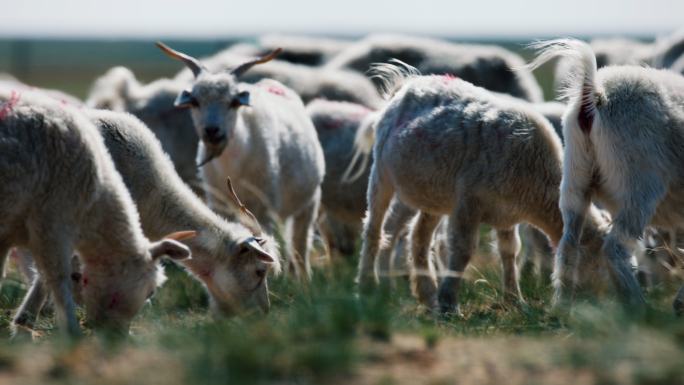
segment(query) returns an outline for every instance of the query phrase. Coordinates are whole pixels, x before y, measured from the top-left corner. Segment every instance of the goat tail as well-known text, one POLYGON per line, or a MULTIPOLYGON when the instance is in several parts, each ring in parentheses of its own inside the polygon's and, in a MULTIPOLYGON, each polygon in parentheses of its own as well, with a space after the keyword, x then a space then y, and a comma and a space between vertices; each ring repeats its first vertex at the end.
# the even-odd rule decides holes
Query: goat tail
POLYGON ((125 67, 118 66, 110 69, 102 76, 95 81, 86 104, 89 108, 103 109, 107 109, 115 111, 126 111, 127 102, 131 97, 132 91, 138 86, 138 82, 132 71, 125 67))
POLYGON ((381 94, 385 100, 389 100, 403 85, 407 80, 421 75, 419 71, 414 67, 407 64, 397 59, 390 59, 388 63, 372 63, 369 72, 371 79, 377 79, 381 82, 380 86, 381 94))
POLYGON ((379 116, 377 112, 370 114, 361 122, 354 139, 354 155, 342 178, 343 183, 350 183, 356 180, 363 174, 367 167, 375 141, 375 137, 374 126, 379 116), (352 176, 352 174, 352 173, 356 167, 356 172, 352 176), (358 167, 355 166, 359 163, 358 167))
POLYGON ((577 39, 565 38, 555 40, 534 42, 529 45, 530 48, 539 50, 539 56, 525 67, 532 70, 557 57, 565 59, 570 65, 571 69, 563 80, 563 86, 560 92, 561 98, 582 104, 578 118, 581 129, 586 133, 590 132, 596 110, 599 89, 596 83, 597 66, 595 54, 588 44, 577 39))

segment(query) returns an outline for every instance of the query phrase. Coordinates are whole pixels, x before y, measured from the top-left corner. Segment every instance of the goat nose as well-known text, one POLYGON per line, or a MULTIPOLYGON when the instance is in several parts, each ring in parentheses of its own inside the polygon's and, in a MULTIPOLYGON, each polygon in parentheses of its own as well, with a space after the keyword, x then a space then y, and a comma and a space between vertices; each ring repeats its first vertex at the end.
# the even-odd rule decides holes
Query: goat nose
POLYGON ((206 134, 211 137, 216 135, 219 131, 219 127, 217 126, 206 126, 205 129, 206 134))

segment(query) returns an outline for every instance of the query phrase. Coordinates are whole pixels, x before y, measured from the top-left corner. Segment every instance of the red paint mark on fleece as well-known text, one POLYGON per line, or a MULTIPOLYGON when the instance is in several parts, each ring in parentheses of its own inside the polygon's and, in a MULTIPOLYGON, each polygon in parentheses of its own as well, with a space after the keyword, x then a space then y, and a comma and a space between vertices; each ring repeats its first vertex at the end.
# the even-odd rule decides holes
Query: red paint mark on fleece
POLYGON ((267 90, 270 92, 280 96, 285 96, 285 90, 280 87, 275 85, 270 85, 267 90))
POLYGON ((436 75, 438 79, 442 81, 445 84, 447 84, 459 78, 454 76, 455 75, 450 74, 446 73, 448 74, 440 75, 436 75))
POLYGON ((21 97, 21 93, 13 91, 12 89, 11 93, 10 100, 5 103, 4 104, 0 110, 0 120, 4 119, 12 108, 18 103, 21 97))
POLYGON ((86 277, 84 273, 83 280, 82 289, 85 289, 87 286, 89 281, 87 275, 86 277))
POLYGON ((275 81, 270 81, 263 84, 258 84, 263 88, 264 88, 269 92, 280 96, 287 97, 287 93, 285 88, 279 83, 275 81))
POLYGON ((113 294, 112 298, 108 307, 110 309, 112 309, 120 303, 119 299, 120 291, 119 293, 118 291, 113 294))

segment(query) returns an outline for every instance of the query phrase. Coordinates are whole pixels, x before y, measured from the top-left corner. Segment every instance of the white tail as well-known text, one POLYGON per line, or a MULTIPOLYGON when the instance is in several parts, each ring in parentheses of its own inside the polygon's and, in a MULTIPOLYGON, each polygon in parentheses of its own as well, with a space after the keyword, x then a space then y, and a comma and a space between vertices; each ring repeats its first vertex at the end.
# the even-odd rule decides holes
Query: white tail
POLYGON ((566 38, 547 41, 540 41, 530 44, 531 48, 540 50, 538 57, 525 67, 534 70, 550 60, 559 57, 564 58, 570 65, 572 69, 563 81, 564 86, 561 92, 561 99, 581 101, 581 108, 579 118, 581 128, 586 131, 590 130, 592 121, 595 114, 596 98, 598 90, 595 82, 597 67, 595 54, 588 44, 579 40, 566 38))
POLYGON ((368 164, 373 147, 375 143, 375 137, 374 126, 379 115, 377 112, 367 116, 361 123, 356 133, 354 144, 354 154, 352 159, 342 178, 343 183, 351 183, 360 177, 364 172, 368 164), (355 168, 356 168, 356 172, 352 175, 351 175, 355 168), (360 162, 357 168, 356 166, 360 162))

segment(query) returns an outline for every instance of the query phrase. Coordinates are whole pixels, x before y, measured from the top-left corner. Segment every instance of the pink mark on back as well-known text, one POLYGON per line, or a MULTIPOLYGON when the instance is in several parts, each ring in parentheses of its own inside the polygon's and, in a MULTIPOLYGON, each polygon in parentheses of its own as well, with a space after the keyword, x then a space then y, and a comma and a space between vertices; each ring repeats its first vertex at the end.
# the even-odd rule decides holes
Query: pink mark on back
POLYGON ((444 83, 445 84, 447 84, 459 78, 451 74, 447 74, 449 73, 441 75, 436 75, 438 79, 444 83))
POLYGON ((21 97, 21 93, 13 91, 12 89, 11 93, 10 100, 3 104, 1 109, 0 107, 0 120, 4 119, 12 108, 14 108, 19 101, 21 97))
POLYGON ((83 282, 82 287, 84 290, 87 286, 89 281, 87 276, 84 273, 83 278, 83 282))
POLYGON ((278 84, 272 83, 268 84, 263 85, 266 89, 269 92, 280 96, 287 97, 286 92, 286 91, 283 87, 278 84))
POLYGON ((17 259, 19 258, 19 256, 17 252, 13 249, 10 253, 10 258, 17 259))

